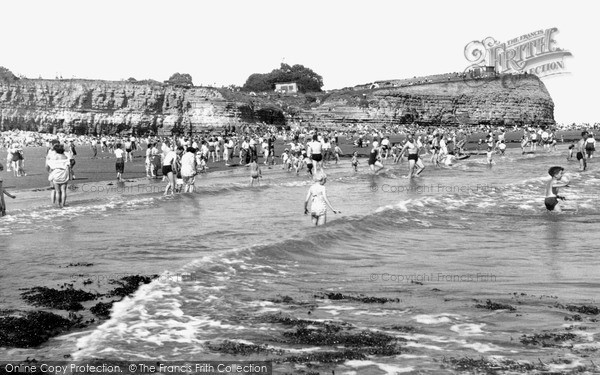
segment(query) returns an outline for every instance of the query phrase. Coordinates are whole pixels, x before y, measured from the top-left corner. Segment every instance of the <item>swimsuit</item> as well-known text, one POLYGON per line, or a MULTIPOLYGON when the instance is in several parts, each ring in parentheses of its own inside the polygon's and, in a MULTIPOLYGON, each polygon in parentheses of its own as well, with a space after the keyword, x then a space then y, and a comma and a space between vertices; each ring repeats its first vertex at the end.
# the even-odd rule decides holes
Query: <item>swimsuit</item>
POLYGON ((163 165, 162 168, 162 173, 164 176, 168 175, 168 173, 172 172, 172 166, 170 165, 163 165))
POLYGON ((375 164, 377 160, 378 151, 376 150, 374 150, 370 153, 369 160, 368 164, 371 165, 375 165, 375 164))
POLYGON ((311 216, 315 217, 319 217, 325 215, 327 210, 326 204, 323 198, 323 194, 320 192, 317 193, 312 195, 313 199, 311 206, 311 216))
POLYGON ((545 200, 545 204, 546 208, 550 211, 553 211, 555 207, 558 203, 558 198, 556 197, 546 197, 545 200))

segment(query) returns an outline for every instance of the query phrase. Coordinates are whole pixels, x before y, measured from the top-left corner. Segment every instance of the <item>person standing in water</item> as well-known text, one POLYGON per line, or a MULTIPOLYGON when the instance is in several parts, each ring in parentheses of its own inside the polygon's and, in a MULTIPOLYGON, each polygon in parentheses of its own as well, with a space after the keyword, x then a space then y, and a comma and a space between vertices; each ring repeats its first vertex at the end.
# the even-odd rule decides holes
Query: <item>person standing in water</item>
POLYGON ((328 207, 332 210, 334 214, 341 213, 341 211, 335 210, 332 206, 327 197, 325 185, 327 179, 326 174, 322 173, 316 178, 317 182, 310 187, 305 200, 304 211, 305 215, 310 213, 312 222, 315 226, 324 225, 327 220, 326 216, 328 207), (309 209, 309 200, 310 202, 310 212, 309 209))
MULTIPOLYGON (((552 211, 556 208, 559 200, 565 200, 565 197, 558 195, 558 189, 564 187, 568 187, 570 181, 560 181, 563 177, 564 168, 557 166, 553 166, 548 171, 549 175, 552 177, 546 186, 545 205, 548 211, 552 211)), ((560 209, 556 210, 560 212, 560 209)))
POLYGON ((250 186, 253 186, 254 182, 255 180, 259 186, 260 184, 260 178, 262 178, 262 174, 256 160, 252 160, 250 164, 249 164, 251 176, 250 183, 251 181, 250 186))
POLYGON ((308 146, 310 149, 309 155, 315 163, 315 172, 322 171, 323 166, 322 143, 318 139, 317 133, 314 133, 312 142, 308 142, 308 146))
POLYGON ((587 163, 586 156, 587 156, 585 148, 587 141, 587 137, 588 133, 584 130, 581 134, 582 139, 578 142, 576 147, 577 151, 576 157, 577 159, 580 163, 580 169, 584 172, 587 168, 587 163))
POLYGON ((175 192, 176 187, 177 165, 177 159, 184 152, 183 146, 178 146, 176 151, 169 151, 165 157, 163 161, 162 172, 164 177, 165 175, 169 184, 165 187, 164 196, 169 195, 169 191, 172 197, 175 192))
POLYGON ((409 167, 409 172, 406 178, 418 177, 422 172, 425 168, 424 164, 419 157, 420 148, 417 142, 415 142, 413 134, 408 134, 406 142, 400 154, 400 158, 406 151, 408 155, 409 167), (415 173, 415 167, 419 168, 415 173))
POLYGON ((375 174, 376 174, 384 168, 384 167, 381 161, 380 150, 379 145, 377 141, 372 142, 372 149, 369 156, 369 162, 368 160, 369 167, 374 175, 375 174))
POLYGON ((125 154, 121 147, 122 147, 121 143, 117 143, 115 147, 114 154, 115 152, 116 161, 115 165, 117 176, 117 181, 120 182, 122 181, 122 176, 124 172, 124 165, 125 161, 124 158, 124 154, 125 154))
MULTIPOLYGON (((5 195, 13 199, 17 198, 16 197, 8 192, 8 191, 4 190, 3 186, 3 182, 1 178, 0 179, 0 217, 7 215, 6 214, 6 204, 4 199, 4 195, 5 195)), ((3 171, 4 167, 0 162, 0 171, 3 171)))
POLYGON ((63 208, 66 204, 67 194, 67 186, 70 176, 70 162, 67 156, 64 154, 65 152, 63 145, 57 144, 54 148, 56 155, 52 160, 48 160, 47 162, 50 172, 48 179, 53 184, 53 189, 51 195, 52 204, 58 204, 59 208, 63 208))

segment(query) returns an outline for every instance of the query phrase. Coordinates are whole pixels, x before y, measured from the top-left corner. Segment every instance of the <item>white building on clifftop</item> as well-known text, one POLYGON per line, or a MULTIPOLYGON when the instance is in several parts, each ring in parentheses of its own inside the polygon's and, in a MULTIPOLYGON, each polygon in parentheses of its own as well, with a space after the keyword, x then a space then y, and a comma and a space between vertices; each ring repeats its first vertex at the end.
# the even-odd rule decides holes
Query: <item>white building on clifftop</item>
POLYGON ((296 93, 298 92, 298 88, 297 83, 293 82, 289 83, 276 83, 275 86, 275 92, 282 93, 296 93))

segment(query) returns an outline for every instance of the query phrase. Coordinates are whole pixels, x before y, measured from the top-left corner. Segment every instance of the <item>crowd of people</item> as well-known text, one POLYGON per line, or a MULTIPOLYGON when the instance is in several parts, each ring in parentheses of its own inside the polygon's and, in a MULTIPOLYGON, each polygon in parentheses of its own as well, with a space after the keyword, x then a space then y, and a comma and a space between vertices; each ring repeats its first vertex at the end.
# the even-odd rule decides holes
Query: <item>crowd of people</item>
MULTIPOLYGON (((90 147, 92 160, 107 154, 115 159, 116 180, 123 181, 126 163, 133 161, 134 152, 145 154, 145 170, 147 178, 162 178, 166 183, 164 195, 172 195, 179 192, 194 192, 195 176, 206 171, 211 163, 223 161, 226 167, 234 164, 249 166, 250 184, 259 183, 262 175, 258 162, 268 165, 281 164, 281 168, 298 174, 304 170, 323 188, 315 187, 306 199, 319 200, 311 214, 318 226, 327 220, 320 214, 325 206, 332 208, 326 197, 324 186, 326 179, 324 170, 328 163, 338 163, 344 154, 340 145, 342 140, 358 149, 367 148, 369 170, 374 174, 379 173, 387 163, 398 164, 405 156, 408 161, 408 178, 418 177, 426 168, 424 161, 428 160, 433 167, 451 166, 457 161, 469 157, 474 151, 478 153, 484 146, 488 164, 493 164, 493 154, 505 154, 507 128, 485 125, 457 127, 424 127, 413 124, 396 125, 375 129, 368 125, 356 124, 341 130, 300 127, 284 130, 272 127, 248 128, 239 133, 227 131, 190 137, 182 136, 165 137, 125 135, 78 136, 66 134, 45 134, 30 132, 4 132, 0 138, 0 144, 6 147, 8 171, 12 171, 16 177, 26 177, 24 147, 34 145, 47 147, 46 165, 52 190, 52 203, 60 207, 66 204, 68 181, 75 179, 74 171, 77 148, 90 147), (466 151, 466 146, 473 134, 486 132, 487 136, 478 139, 474 150, 466 151), (286 147, 278 156, 275 152, 276 142, 286 147)), ((555 150, 558 141, 555 128, 545 127, 522 128, 521 152, 535 152, 539 146, 549 152, 555 150)), ((593 156, 595 141, 592 132, 586 132, 584 140, 570 146, 569 158, 573 158, 573 151, 577 150, 576 158, 583 162, 593 156)), ((351 168, 358 172, 359 154, 354 150, 351 160, 351 168)), ((5 210, 4 198, 1 209, 5 210)), ((14 197, 5 192, 0 194, 14 197)))

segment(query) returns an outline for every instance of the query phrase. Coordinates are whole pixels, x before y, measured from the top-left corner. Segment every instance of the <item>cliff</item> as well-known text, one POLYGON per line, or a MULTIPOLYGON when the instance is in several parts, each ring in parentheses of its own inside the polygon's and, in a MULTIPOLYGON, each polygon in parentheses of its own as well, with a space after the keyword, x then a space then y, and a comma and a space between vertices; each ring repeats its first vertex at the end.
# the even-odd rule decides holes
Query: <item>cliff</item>
POLYGON ((321 98, 319 106, 303 111, 301 116, 304 120, 325 125, 353 123, 353 122, 370 123, 376 125, 413 122, 428 124, 456 125, 460 124, 521 125, 525 124, 554 125, 554 104, 542 81, 534 75, 504 75, 469 80, 458 77, 434 80, 422 80, 397 84, 388 82, 372 89, 364 86, 331 93, 321 98))
POLYGON ((24 79, 10 83, 0 83, 0 129, 18 129, 48 132, 59 131, 80 133, 113 133, 125 132, 165 134, 194 131, 259 122, 282 125, 298 122, 319 126, 339 126, 360 122, 379 126, 388 124, 412 122, 447 125, 484 123, 493 125, 532 124, 554 124, 552 99, 541 81, 533 75, 491 77, 474 80, 452 79, 423 80, 416 82, 395 81, 383 83, 378 87, 370 88, 363 86, 325 93, 289 96, 274 94, 251 95, 224 89, 197 87, 190 88, 122 82, 79 80, 36 80, 24 79))
POLYGON ((4 129, 15 128, 48 132, 57 131, 67 131, 79 133, 117 133, 123 131, 133 131, 138 133, 185 130, 191 127, 212 126, 223 126, 240 118, 240 113, 225 100, 218 90, 209 88, 185 88, 162 85, 148 85, 123 82, 68 80, 21 80, 9 85, 0 83, 0 123, 4 129))

